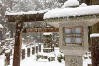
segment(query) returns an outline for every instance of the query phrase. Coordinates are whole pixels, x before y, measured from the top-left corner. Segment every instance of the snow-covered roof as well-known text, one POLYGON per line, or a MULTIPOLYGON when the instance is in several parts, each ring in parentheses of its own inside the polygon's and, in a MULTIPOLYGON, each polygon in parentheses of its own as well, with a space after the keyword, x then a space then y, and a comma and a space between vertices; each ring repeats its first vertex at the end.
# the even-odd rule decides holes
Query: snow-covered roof
POLYGON ((99 14, 99 5, 92 5, 84 7, 68 8, 59 8, 53 9, 44 14, 44 19, 52 18, 56 18, 63 17, 75 16, 88 15, 99 14))
POLYGON ((62 7, 63 8, 71 6, 78 6, 79 5, 79 1, 77 0, 67 0, 62 7))
POLYGON ((41 14, 39 13, 44 13, 48 11, 49 10, 42 10, 38 11, 34 11, 22 12, 6 12, 6 15, 18 15, 31 14, 39 14, 37 13, 41 14))
POLYGON ((0 28, 3 28, 2 24, 0 24, 0 28))
POLYGON ((99 37, 99 33, 92 33, 94 34, 90 34, 90 37, 99 37))
POLYGON ((43 35, 52 35, 52 33, 50 32, 47 32, 43 33, 43 35))

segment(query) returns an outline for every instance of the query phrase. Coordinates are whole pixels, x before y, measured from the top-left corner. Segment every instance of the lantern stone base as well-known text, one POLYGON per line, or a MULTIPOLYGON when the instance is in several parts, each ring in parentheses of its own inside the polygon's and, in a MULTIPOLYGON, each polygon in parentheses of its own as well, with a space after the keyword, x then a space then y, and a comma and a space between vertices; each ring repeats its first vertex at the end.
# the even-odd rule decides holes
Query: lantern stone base
POLYGON ((75 56, 69 55, 65 55, 65 66, 83 66, 83 61, 82 56, 75 56))

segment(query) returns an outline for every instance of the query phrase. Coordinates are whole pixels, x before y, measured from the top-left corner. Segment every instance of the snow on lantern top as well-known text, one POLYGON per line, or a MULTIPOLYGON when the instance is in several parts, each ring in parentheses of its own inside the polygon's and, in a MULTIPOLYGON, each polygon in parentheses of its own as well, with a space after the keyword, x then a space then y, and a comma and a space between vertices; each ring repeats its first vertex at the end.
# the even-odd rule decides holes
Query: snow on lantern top
POLYGON ((79 1, 77 0, 67 0, 62 7, 63 8, 73 6, 78 6, 79 5, 79 1))
POLYGON ((44 14, 44 19, 57 18, 64 17, 77 16, 90 15, 99 14, 99 5, 91 5, 89 6, 82 7, 70 8, 59 8, 53 9, 44 14))

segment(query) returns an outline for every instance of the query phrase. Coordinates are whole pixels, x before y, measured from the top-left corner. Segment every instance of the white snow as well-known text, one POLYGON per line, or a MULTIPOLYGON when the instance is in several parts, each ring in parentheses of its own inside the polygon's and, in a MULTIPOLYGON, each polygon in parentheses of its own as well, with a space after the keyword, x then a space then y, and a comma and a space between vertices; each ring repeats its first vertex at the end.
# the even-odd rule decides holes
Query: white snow
POLYGON ((0 28, 3 28, 2 24, 0 24, 0 28))
POLYGON ((67 0, 62 7, 63 8, 71 6, 78 6, 79 5, 79 1, 77 0, 67 0))
POLYGON ((59 17, 57 18, 62 17, 76 16, 87 15, 88 15, 92 14, 90 15, 95 14, 99 14, 99 5, 92 5, 90 6, 83 7, 71 8, 59 8, 53 9, 44 14, 44 19, 50 18, 54 18, 59 17))
POLYGON ((56 61, 50 62, 43 62, 37 61, 33 61, 32 57, 31 57, 29 58, 28 58, 24 60, 21 62, 21 66, 65 66, 65 64, 64 63, 60 63, 56 61), (28 61, 28 62, 27 63, 27 61, 28 61))
POLYGON ((5 35, 9 35, 10 33, 10 31, 5 34, 5 35))
POLYGON ((9 53, 10 52, 10 48, 9 50, 6 50, 5 53, 9 53))
POLYGON ((99 33, 92 33, 94 34, 90 34, 90 37, 99 37, 99 33))
POLYGON ((43 35, 52 35, 52 33, 50 32, 47 32, 43 33, 43 35))
MULTIPOLYGON (((31 57, 27 57, 23 60, 21 60, 21 65, 19 66, 65 66, 65 62, 64 61, 60 63, 57 61, 52 61, 50 62, 46 59, 38 59, 38 61, 36 61, 36 55, 32 55, 31 57)), ((88 66, 88 64, 91 64, 91 59, 89 57, 90 55, 88 54, 89 55, 84 55, 84 57, 88 57, 88 58, 89 59, 84 59, 83 57, 83 66, 88 66)), ((6 56, 2 55, 0 57, 0 64, 1 62, 0 66, 4 66, 5 62, 4 63, 5 59, 5 57, 6 56)), ((13 59, 12 59, 11 60, 11 61, 10 65, 7 66, 12 66, 13 59)), ((56 52, 55 54, 57 54, 56 52)), ((11 55, 11 59, 12 57, 11 55)), ((57 50, 58 50, 58 49, 57 48, 57 50)), ((45 54, 44 53, 44 55, 45 55, 45 54)), ((50 54, 50 56, 51 56, 51 55, 50 54)))
POLYGON ((0 66, 4 66, 5 58, 5 56, 4 55, 0 55, 0 66))
POLYGON ((29 14, 33 14, 44 13, 48 11, 49 10, 43 10, 39 11, 34 11, 22 12, 10 12, 6 11, 6 15, 20 15, 29 14))
POLYGON ((84 3, 83 3, 78 7, 86 7, 88 5, 84 3))

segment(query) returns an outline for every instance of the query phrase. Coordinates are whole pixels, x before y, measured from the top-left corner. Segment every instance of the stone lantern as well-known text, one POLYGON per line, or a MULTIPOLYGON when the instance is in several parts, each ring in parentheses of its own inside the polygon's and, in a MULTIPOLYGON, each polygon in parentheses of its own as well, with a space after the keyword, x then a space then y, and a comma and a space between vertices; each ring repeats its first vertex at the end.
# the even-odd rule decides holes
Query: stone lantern
MULTIPOLYGON (((69 8, 59 9, 55 9, 46 13, 45 13, 44 17, 46 22, 51 25, 55 27, 58 27, 59 29, 59 37, 60 35, 59 44, 60 50, 64 53, 65 57, 65 65, 68 66, 83 66, 83 61, 82 57, 88 50, 88 31, 89 31, 88 27, 91 26, 99 21, 98 15, 95 15, 98 13, 94 12, 95 13, 91 12, 89 13, 88 11, 88 14, 86 9, 88 9, 92 11, 95 10, 94 7, 90 6, 85 6, 87 7, 83 7, 81 10, 81 7, 75 8, 69 8)), ((97 6, 95 6, 96 8, 97 10, 97 6)), ((98 7, 99 9, 99 6, 98 7)))

